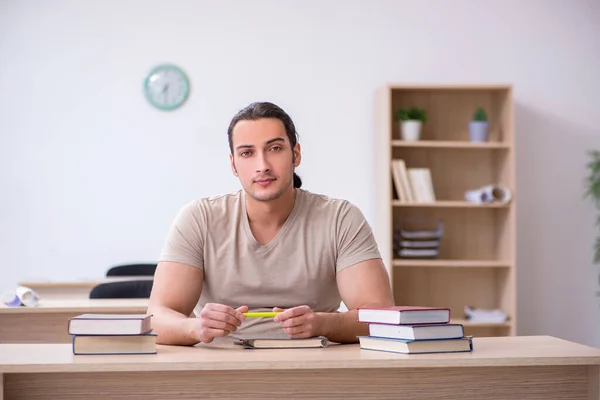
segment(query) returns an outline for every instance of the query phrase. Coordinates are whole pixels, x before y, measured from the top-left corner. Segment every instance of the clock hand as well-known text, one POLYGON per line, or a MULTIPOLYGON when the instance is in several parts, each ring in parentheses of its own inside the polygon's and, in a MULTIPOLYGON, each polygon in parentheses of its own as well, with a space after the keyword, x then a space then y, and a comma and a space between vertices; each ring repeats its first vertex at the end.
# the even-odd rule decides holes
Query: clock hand
POLYGON ((162 92, 165 98, 168 96, 167 90, 168 91, 169 84, 166 84, 163 88, 162 92))

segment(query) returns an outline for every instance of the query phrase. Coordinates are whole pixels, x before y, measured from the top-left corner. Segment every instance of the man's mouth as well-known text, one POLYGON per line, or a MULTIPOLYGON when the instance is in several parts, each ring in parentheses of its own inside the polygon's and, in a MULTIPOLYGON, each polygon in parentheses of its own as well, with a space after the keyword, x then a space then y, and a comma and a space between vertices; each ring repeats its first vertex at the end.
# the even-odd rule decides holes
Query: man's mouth
POLYGON ((260 185, 265 186, 267 186, 268 185, 276 179, 274 178, 262 178, 257 180, 254 182, 260 185))

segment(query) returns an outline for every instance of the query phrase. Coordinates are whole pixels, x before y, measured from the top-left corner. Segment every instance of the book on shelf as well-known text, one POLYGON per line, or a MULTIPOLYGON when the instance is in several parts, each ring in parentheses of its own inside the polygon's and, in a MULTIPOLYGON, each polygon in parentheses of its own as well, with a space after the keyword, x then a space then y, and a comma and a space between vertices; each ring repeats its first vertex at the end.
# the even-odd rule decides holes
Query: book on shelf
POLYGON ((139 335, 73 335, 72 342, 73 355, 113 355, 136 354, 156 354, 156 339, 157 335, 152 332, 139 335))
POLYGON ((428 168, 408 168, 407 172, 409 177, 410 183, 415 199, 415 203, 434 203, 436 200, 435 193, 433 187, 430 169, 428 168))
POLYGON ((248 338, 240 339, 233 343, 249 349, 271 349, 294 348, 326 348, 330 343, 326 337, 320 336, 316 337, 296 339, 292 338, 248 338))
POLYGON ((414 325, 421 324, 442 324, 450 322, 450 309, 441 307, 407 306, 395 306, 384 308, 358 308, 358 320, 361 322, 391 324, 410 324, 414 325))
POLYGON ((83 314, 70 318, 68 325, 68 333, 71 335, 120 335, 137 335, 146 333, 151 330, 151 315, 147 314, 95 314, 90 313, 83 314))
POLYGON ((392 178, 398 199, 402 202, 411 204, 416 203, 432 203, 436 201, 435 191, 433 186, 431 172, 429 168, 417 167, 408 168, 405 160, 401 159, 395 159, 391 161, 392 178))
POLYGON ((417 249, 403 248, 398 251, 398 255, 402 258, 437 258, 439 254, 439 249, 417 249))
POLYGON ((398 197, 401 202, 410 203, 415 203, 415 198, 411 186, 405 161, 401 159, 396 159, 391 162, 392 172, 392 176, 398 197))
POLYGON ((391 338, 366 336, 359 337, 360 348, 366 350, 370 350, 409 354, 443 353, 466 352, 471 352, 473 349, 472 339, 470 336, 452 339, 438 339, 414 340, 391 338))

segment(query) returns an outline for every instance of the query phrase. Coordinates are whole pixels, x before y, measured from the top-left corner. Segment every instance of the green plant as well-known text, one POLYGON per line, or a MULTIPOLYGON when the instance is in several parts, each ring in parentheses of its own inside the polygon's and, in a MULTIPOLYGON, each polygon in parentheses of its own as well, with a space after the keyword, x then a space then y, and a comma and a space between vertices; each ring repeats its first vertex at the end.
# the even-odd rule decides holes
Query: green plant
POLYGON ((486 122, 489 120, 485 111, 482 107, 478 107, 473 116, 473 121, 481 121, 486 122))
MULTIPOLYGON (((590 198, 598 211, 600 211, 600 151, 594 150, 588 153, 591 159, 587 164, 588 175, 586 178, 586 184, 585 197, 590 198)), ((594 258, 594 263, 600 263, 600 235, 596 240, 594 248, 595 249, 594 258)), ((600 215, 597 216, 596 223, 596 227, 600 230, 600 215)))
POLYGON ((421 120, 424 124, 428 120, 426 111, 423 109, 415 107, 410 108, 405 108, 397 109, 394 115, 394 121, 416 120, 421 120))

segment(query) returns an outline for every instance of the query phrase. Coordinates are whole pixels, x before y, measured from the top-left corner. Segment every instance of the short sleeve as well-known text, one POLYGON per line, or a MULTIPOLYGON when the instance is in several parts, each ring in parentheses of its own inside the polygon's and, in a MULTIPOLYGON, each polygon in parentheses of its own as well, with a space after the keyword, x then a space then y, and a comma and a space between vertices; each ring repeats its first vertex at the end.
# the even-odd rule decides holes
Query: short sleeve
POLYGON ((170 227, 158 261, 165 261, 182 263, 202 269, 204 268, 204 235, 206 223, 200 202, 194 201, 183 206, 176 216, 170 227))
POLYGON ((353 265, 370 259, 381 258, 379 250, 371 228, 363 214, 358 207, 346 201, 341 208, 336 227, 337 235, 337 249, 336 272, 353 265))

